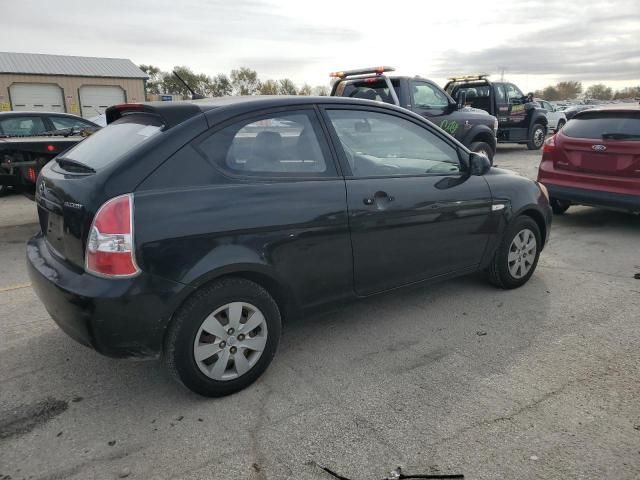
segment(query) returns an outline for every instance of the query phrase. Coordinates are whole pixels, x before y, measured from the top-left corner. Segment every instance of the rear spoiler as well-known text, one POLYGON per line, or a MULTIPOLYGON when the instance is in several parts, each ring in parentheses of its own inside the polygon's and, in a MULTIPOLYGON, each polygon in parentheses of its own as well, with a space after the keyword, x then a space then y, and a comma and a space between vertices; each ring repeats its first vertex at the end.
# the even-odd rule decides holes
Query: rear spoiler
POLYGON ((367 68, 341 71, 330 73, 330 77, 337 79, 337 80, 333 87, 332 94, 335 90, 337 84, 343 81, 352 81, 366 79, 371 79, 372 81, 383 80, 388 88, 395 105, 401 106, 396 92, 388 76, 384 75, 385 72, 391 72, 396 70, 394 68, 387 66, 380 66, 378 67, 371 67, 367 68))
POLYGON ((136 103, 113 105, 105 110, 107 124, 112 123, 118 119, 128 114, 135 113, 145 113, 155 115, 161 119, 166 128, 170 128, 179 124, 194 116, 203 112, 197 105, 186 102, 152 102, 144 104, 136 103))

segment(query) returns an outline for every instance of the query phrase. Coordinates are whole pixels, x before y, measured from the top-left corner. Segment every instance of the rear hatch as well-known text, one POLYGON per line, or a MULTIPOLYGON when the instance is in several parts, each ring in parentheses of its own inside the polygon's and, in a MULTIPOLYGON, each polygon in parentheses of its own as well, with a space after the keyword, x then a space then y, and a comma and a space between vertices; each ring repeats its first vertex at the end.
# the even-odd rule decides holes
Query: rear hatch
POLYGON ((629 111, 617 110, 586 111, 580 114, 566 124, 556 137, 556 155, 554 155, 554 164, 556 168, 605 176, 620 177, 640 177, 640 111, 630 110, 629 111))
POLYGON ((106 199, 102 188, 105 176, 116 163, 142 146, 146 142, 161 131, 163 124, 159 117, 145 113, 132 113, 122 117, 57 157, 46 165, 39 176, 36 188, 36 199, 41 230, 50 249, 60 258, 79 268, 84 267, 84 253, 87 235, 95 212, 106 199))

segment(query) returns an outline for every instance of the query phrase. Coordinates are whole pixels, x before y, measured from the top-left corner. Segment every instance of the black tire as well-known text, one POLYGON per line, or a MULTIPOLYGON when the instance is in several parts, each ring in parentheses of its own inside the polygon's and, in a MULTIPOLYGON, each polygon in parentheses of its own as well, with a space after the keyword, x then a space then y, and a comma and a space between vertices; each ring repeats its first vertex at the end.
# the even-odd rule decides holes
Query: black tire
MULTIPOLYGON (((2 197, 8 194, 10 189, 8 186, 4 185, 0 185, 0 197, 2 197)), ((0 168, 0 173, 4 174, 8 174, 10 172, 3 168, 0 168)))
POLYGON ((566 122, 565 120, 559 120, 556 127, 555 132, 557 132, 562 129, 566 122))
POLYGON ((554 198, 550 198, 550 205, 554 214, 561 215, 565 213, 571 205, 571 202, 554 198))
POLYGON ((535 124, 533 128, 531 133, 531 137, 527 143, 527 148, 530 150, 538 150, 543 146, 546 135, 546 129, 544 125, 540 124, 535 124))
POLYGON ((536 268, 540 254, 541 240, 540 230, 536 222, 529 216, 523 215, 514 219, 508 227, 500 244, 494 255, 488 270, 489 281, 494 285, 500 288, 507 289, 517 288, 525 284, 533 274, 536 268), (528 272, 523 276, 519 278, 516 277, 510 272, 508 259, 514 237, 527 230, 531 231, 535 237, 536 245, 536 250, 534 259, 528 272))
POLYGON ((477 141, 479 142, 474 142, 470 145, 469 149, 473 152, 480 153, 485 153, 489 159, 492 166, 493 164, 493 160, 495 152, 493 150, 490 145, 485 142, 477 141))
POLYGON ((265 289, 253 282, 243 279, 230 277, 216 281, 204 286, 188 299, 175 315, 166 334, 163 355, 164 362, 168 370, 176 380, 194 392, 207 397, 216 397, 228 395, 243 389, 255 381, 267 368, 275 355, 279 342, 281 331, 281 317, 277 304, 265 289), (218 308, 233 302, 243 302, 251 304, 259 309, 265 319, 268 333, 265 346, 256 363, 246 373, 230 380, 216 380, 204 374, 196 362, 194 351, 194 341, 205 319, 218 308))

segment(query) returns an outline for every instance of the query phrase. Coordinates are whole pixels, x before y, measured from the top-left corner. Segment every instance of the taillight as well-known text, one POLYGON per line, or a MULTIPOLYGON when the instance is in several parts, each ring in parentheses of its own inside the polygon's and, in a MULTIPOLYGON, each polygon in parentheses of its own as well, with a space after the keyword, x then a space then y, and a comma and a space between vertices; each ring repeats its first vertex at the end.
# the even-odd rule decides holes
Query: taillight
POLYGON ((27 178, 31 183, 35 183, 37 179, 37 176, 35 168, 31 167, 28 167, 27 172, 27 178))
POLYGON ((85 270, 89 273, 104 277, 129 277, 137 275, 140 271, 135 260, 133 232, 133 194, 126 194, 111 199, 102 205, 96 214, 92 224, 87 242, 85 261, 85 270))
POLYGON ((552 135, 544 141, 543 152, 544 153, 551 152, 555 150, 555 135, 552 135))

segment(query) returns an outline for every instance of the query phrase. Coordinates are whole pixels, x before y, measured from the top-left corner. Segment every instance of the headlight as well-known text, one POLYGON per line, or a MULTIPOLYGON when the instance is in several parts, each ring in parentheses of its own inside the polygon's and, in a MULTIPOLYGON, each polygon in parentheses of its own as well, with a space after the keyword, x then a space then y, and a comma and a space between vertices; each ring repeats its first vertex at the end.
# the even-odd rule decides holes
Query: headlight
POLYGON ((549 201, 549 196, 548 189, 542 183, 538 182, 536 182, 539 187, 541 191, 548 201, 549 201))

